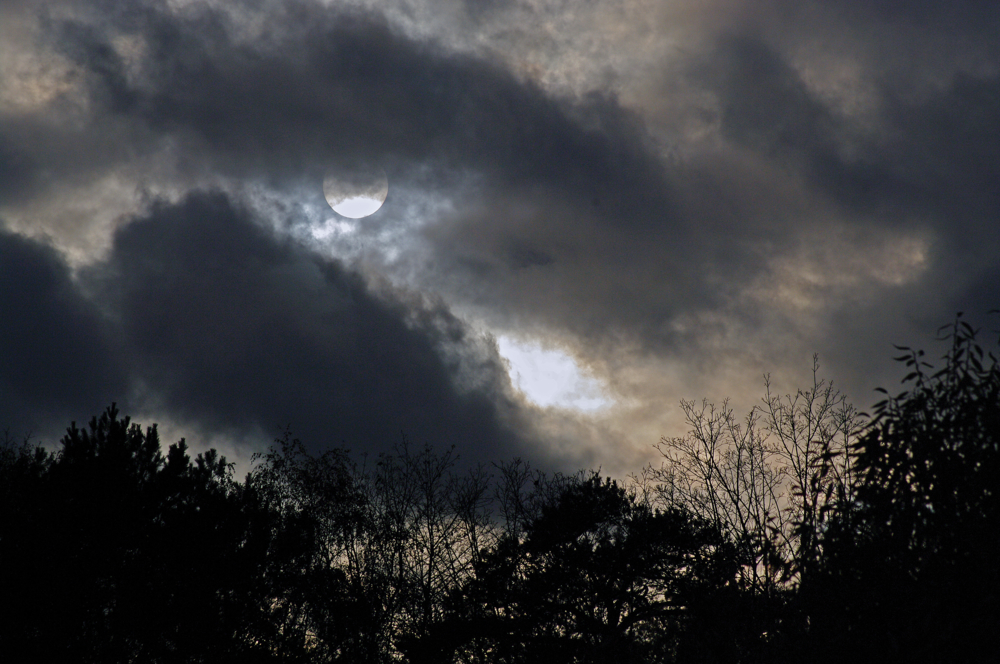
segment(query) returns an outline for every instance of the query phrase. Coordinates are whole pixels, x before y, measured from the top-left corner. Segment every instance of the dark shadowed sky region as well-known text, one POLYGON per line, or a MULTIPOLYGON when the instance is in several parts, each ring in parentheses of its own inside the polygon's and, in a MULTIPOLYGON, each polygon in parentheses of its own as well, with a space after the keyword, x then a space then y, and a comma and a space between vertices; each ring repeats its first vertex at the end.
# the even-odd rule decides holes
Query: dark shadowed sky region
POLYGON ((1000 9, 994 0, 940 2, 737 0, 396 0, 329 2, 307 0, 7 1, 0 7, 0 428, 51 446, 71 420, 84 421, 113 401, 137 420, 244 462, 287 427, 314 450, 343 445, 357 453, 386 451, 402 439, 456 449, 471 464, 520 457, 557 468, 591 467, 622 475, 654 459, 659 438, 685 433, 678 400, 729 398, 742 411, 760 398, 764 374, 782 394, 811 384, 812 361, 863 410, 874 401, 873 387, 898 385, 893 344, 924 346, 959 311, 989 325, 986 312, 1000 305, 1000 9), (390 186, 382 208, 358 220, 338 215, 324 200, 324 177, 384 171, 390 186))

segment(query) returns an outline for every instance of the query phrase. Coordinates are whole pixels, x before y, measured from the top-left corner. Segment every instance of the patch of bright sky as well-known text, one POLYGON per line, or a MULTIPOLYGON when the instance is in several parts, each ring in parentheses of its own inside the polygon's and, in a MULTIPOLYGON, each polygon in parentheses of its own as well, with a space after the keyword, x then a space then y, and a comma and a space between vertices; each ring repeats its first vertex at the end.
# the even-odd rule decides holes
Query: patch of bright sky
POLYGON ((605 390, 599 381, 584 375, 576 363, 567 353, 554 349, 546 349, 537 344, 523 343, 502 335, 497 337, 498 348, 501 356, 508 361, 512 383, 531 401, 543 407, 555 407, 587 411, 595 411, 613 404, 605 395, 605 390))

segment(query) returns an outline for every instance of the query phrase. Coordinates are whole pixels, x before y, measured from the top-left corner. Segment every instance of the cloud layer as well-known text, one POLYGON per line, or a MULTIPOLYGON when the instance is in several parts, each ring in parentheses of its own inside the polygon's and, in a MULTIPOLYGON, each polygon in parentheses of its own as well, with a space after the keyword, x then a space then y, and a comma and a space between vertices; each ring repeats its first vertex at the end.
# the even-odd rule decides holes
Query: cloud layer
POLYGON ((571 9, 556 1, 326 4, 302 1, 213 4, 199 2, 9 3, 3 7, 6 56, 0 90, 0 217, 5 221, 3 305, 34 312, 49 336, 8 332, 2 343, 27 360, 5 369, 6 421, 44 423, 115 393, 151 413, 215 431, 250 432, 289 422, 305 437, 343 438, 356 448, 380 449, 401 430, 419 438, 462 445, 475 460, 520 453, 625 471, 644 460, 660 435, 675 435, 677 399, 732 396, 749 405, 764 371, 793 391, 818 351, 828 371, 864 407, 874 386, 894 380, 891 343, 922 344, 959 309, 978 314, 997 306, 1000 187, 1000 59, 995 37, 1000 11, 988 2, 935 3, 745 2, 673 3, 607 0, 571 9), (490 333, 561 349, 605 388, 612 406, 587 414, 534 407, 512 386, 490 333), (321 199, 326 171, 384 168, 391 190, 382 210, 360 222, 337 221, 321 199), (69 387, 56 368, 94 376, 92 387, 69 387))

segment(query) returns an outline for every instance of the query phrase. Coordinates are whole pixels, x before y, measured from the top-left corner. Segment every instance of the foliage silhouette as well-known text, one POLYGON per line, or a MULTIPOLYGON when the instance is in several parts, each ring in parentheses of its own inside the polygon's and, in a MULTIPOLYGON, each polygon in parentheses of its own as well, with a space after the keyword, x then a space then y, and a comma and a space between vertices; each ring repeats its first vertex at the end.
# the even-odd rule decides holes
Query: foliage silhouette
POLYGON ((295 633, 311 661, 345 661, 378 662, 399 661, 442 615, 445 598, 451 587, 469 574, 481 548, 489 547, 496 532, 492 521, 483 509, 488 479, 477 469, 462 477, 455 472, 456 456, 452 449, 439 454, 427 446, 414 450, 404 439, 392 455, 382 454, 373 464, 354 465, 343 450, 331 450, 317 457, 310 456, 298 441, 286 436, 264 456, 246 480, 282 517, 285 532, 297 534, 298 554, 274 602, 281 610, 283 633, 295 633))
MULTIPOLYGON (((708 402, 681 401, 690 430, 686 436, 662 439, 657 447, 663 456, 661 466, 647 466, 635 480, 643 494, 656 505, 682 507, 716 527, 735 548, 738 564, 734 590, 726 595, 723 603, 713 601, 721 595, 705 595, 697 612, 728 626, 725 634, 719 633, 708 642, 734 644, 724 661, 778 661, 786 640, 809 624, 797 602, 797 587, 816 569, 822 556, 823 538, 835 506, 854 498, 856 476, 853 456, 848 452, 862 429, 863 417, 829 381, 820 378, 818 358, 814 356, 812 386, 782 397, 773 391, 769 376, 764 376, 765 397, 741 420, 725 400, 719 407, 708 402)), ((687 657, 703 661, 709 654, 688 652, 687 657)), ((689 648, 698 641, 687 639, 689 648)))
POLYGON ((833 659, 833 653, 848 647, 860 661, 975 662, 992 660, 996 652, 995 630, 1000 621, 1000 498, 995 485, 1000 472, 1000 366, 993 352, 986 353, 977 342, 977 332, 959 316, 942 337, 950 343, 942 367, 935 372, 921 351, 902 347, 908 389, 876 404, 871 425, 855 445, 859 482, 856 500, 842 502, 825 537, 822 573, 803 589, 802 603, 813 619, 808 644, 815 659, 833 659))
POLYGON ((741 583, 754 592, 768 597, 799 581, 820 555, 820 536, 834 501, 853 495, 853 460, 847 452, 861 430, 862 417, 830 381, 819 378, 818 357, 814 357, 812 387, 783 397, 773 393, 769 376, 764 379, 765 397, 740 421, 726 400, 719 406, 705 402, 681 401, 681 406, 691 431, 686 436, 662 439, 658 447, 665 460, 660 467, 648 466, 640 480, 658 504, 683 506, 710 522, 742 546, 743 562, 741 583))
POLYGON ((0 610, 0 650, 13 661, 76 661, 80 662, 253 661, 270 659, 267 597, 262 594, 269 530, 260 526, 261 513, 232 480, 229 464, 212 451, 190 460, 183 440, 162 455, 155 426, 143 431, 112 406, 83 431, 72 425, 62 440, 62 450, 52 454, 26 446, 5 452, 3 485, 18 492, 14 500, 4 500, 0 542, 0 593, 5 599, 0 610))
POLYGON ((524 537, 507 532, 479 562, 473 575, 450 598, 447 617, 427 634, 431 644, 415 661, 485 661, 493 662, 638 662, 671 661, 690 620, 685 610, 694 597, 720 591, 733 577, 736 562, 717 531, 681 509, 655 510, 614 482, 595 473, 564 484, 555 496, 528 525, 524 537))
POLYGON ((6 662, 205 662, 618 663, 834 661, 848 655, 856 661, 987 662, 1000 616, 1000 501, 994 479, 1000 475, 1000 362, 977 344, 975 330, 959 318, 946 331, 949 348, 938 371, 925 362, 923 352, 903 348, 908 390, 878 403, 867 423, 829 384, 814 377, 813 387, 779 399, 768 388, 761 405, 740 423, 728 409, 684 403, 692 429, 688 438, 664 440, 665 464, 623 484, 591 472, 547 476, 520 460, 458 473, 456 452, 400 443, 393 453, 357 463, 341 448, 313 456, 288 433, 256 459, 244 482, 233 479, 231 465, 211 450, 192 459, 183 440, 162 450, 155 426, 142 430, 111 406, 83 430, 71 425, 56 452, 7 439, 0 447, 0 650, 6 662))

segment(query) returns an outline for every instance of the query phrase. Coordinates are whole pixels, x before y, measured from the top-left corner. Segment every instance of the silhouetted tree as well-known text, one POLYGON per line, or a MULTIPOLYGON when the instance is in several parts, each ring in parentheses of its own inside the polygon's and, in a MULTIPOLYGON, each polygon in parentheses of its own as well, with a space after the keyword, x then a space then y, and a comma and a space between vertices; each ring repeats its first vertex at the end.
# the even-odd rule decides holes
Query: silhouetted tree
POLYGON ((231 478, 230 466, 212 450, 191 460, 182 441, 162 455, 155 426, 143 431, 111 407, 84 430, 71 426, 56 454, 25 448, 5 454, 0 485, 7 487, 0 523, 0 650, 9 661, 142 662, 254 661, 272 659, 274 633, 267 618, 270 603, 263 577, 271 529, 257 527, 262 514, 231 478))
POLYGON ((474 575, 452 594, 446 618, 428 631, 424 650, 414 649, 413 661, 552 662, 640 662, 673 661, 680 640, 690 626, 689 604, 696 595, 716 592, 733 579, 736 564, 717 531, 680 509, 654 510, 616 483, 595 475, 567 483, 527 526, 523 538, 509 532, 478 561, 474 575))
MULTIPOLYGON (((818 377, 818 359, 814 357, 812 387, 782 397, 773 392, 769 376, 764 379, 765 396, 741 421, 726 401, 719 407, 705 401, 680 403, 691 430, 686 436, 662 439, 658 447, 665 459, 659 467, 649 466, 635 479, 637 488, 652 504, 683 507, 715 527, 736 547, 738 564, 737 591, 696 598, 697 614, 705 617, 700 639, 687 639, 686 648, 698 643, 735 644, 724 654, 717 649, 710 661, 775 661, 786 647, 785 640, 805 629, 807 619, 798 608, 795 588, 811 573, 822 556, 822 539, 835 503, 853 498, 856 479, 849 448, 861 430, 863 418, 831 383, 818 377), (713 625, 727 625, 725 632, 712 639, 713 625)), ((708 654, 689 651, 685 657, 704 661, 708 654)))
POLYGON ((942 368, 936 371, 924 359, 924 352, 903 348, 909 389, 876 405, 872 425, 857 443, 857 464, 861 479, 856 500, 842 502, 826 535, 821 574, 803 587, 803 601, 812 617, 808 646, 812 659, 839 659, 844 651, 857 661, 993 662, 998 651, 997 628, 1000 623, 1000 507, 1000 365, 993 353, 984 353, 971 326, 958 318, 945 337, 951 343, 942 368))
POLYGON ((959 319, 949 328, 943 368, 934 372, 920 351, 904 349, 909 389, 876 405, 867 427, 845 398, 814 373, 813 388, 780 398, 768 389, 761 405, 739 421, 728 406, 682 403, 692 431, 685 437, 661 441, 664 463, 626 486, 593 473, 546 476, 520 461, 495 465, 496 479, 480 468, 460 475, 454 450, 412 449, 405 442, 372 463, 355 464, 341 448, 313 456, 288 434, 257 458, 244 483, 233 480, 231 466, 212 450, 192 459, 183 440, 163 451, 155 426, 143 431, 111 407, 84 430, 71 425, 56 452, 5 440, 0 452, 0 659, 18 662, 381 662, 510 664, 831 661, 990 661, 1000 614, 1000 362, 976 343, 976 330, 959 319))
POLYGON ((818 377, 818 359, 814 357, 812 387, 783 397, 773 393, 769 377, 764 377, 765 397, 740 421, 726 401, 721 405, 681 401, 681 407, 691 428, 687 436, 662 439, 658 447, 665 459, 660 467, 648 467, 640 480, 646 492, 661 504, 679 504, 714 524, 740 545, 744 556, 742 582, 759 595, 772 596, 798 581, 820 556, 820 536, 833 501, 853 495, 855 481, 849 449, 862 428, 862 417, 832 383, 818 377))
POLYGON ((447 594, 470 574, 481 548, 490 546, 497 531, 488 509, 488 479, 480 469, 461 476, 454 470, 457 458, 452 449, 439 453, 426 446, 413 450, 404 440, 392 454, 382 454, 372 465, 355 466, 343 450, 330 450, 318 456, 309 455, 298 441, 285 437, 268 454, 260 456, 246 483, 280 514, 285 525, 278 530, 292 537, 296 553, 281 559, 289 562, 275 596, 275 615, 285 634, 297 634, 311 661, 395 662, 439 620, 447 594))

